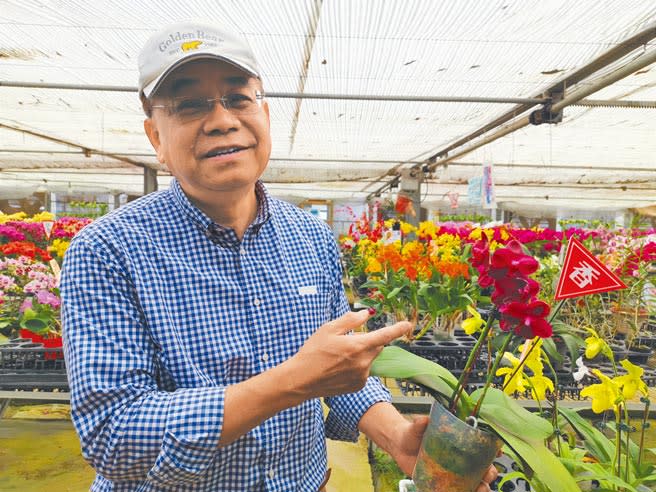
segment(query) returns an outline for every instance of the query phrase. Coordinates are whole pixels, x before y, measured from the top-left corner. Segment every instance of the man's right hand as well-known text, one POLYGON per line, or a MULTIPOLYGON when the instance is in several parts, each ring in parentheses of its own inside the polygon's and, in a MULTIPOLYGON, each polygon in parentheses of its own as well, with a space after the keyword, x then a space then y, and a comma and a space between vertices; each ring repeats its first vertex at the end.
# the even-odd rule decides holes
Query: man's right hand
POLYGON ((307 399, 356 392, 364 387, 373 361, 385 345, 411 330, 413 326, 408 322, 401 322, 367 333, 350 333, 365 323, 370 316, 366 309, 358 312, 351 312, 323 325, 306 341, 297 354, 288 361, 294 368, 293 378, 296 387, 307 399))

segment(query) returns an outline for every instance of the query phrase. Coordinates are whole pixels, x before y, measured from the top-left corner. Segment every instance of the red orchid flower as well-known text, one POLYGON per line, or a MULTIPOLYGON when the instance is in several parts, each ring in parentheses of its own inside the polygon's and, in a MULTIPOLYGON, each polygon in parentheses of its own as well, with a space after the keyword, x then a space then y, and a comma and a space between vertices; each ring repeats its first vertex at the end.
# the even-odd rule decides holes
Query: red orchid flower
POLYGON ((520 243, 516 240, 512 240, 503 248, 497 249, 493 254, 490 261, 491 269, 491 275, 496 278, 518 272, 525 276, 533 273, 538 269, 539 265, 538 261, 532 256, 524 254, 520 243))
POLYGON ((529 303, 517 302, 511 302, 502 306, 499 310, 502 316, 500 323, 501 330, 506 331, 512 330, 518 335, 528 339, 537 336, 543 338, 549 338, 552 334, 552 327, 544 318, 549 314, 550 310, 549 305, 542 301, 534 301, 529 303))

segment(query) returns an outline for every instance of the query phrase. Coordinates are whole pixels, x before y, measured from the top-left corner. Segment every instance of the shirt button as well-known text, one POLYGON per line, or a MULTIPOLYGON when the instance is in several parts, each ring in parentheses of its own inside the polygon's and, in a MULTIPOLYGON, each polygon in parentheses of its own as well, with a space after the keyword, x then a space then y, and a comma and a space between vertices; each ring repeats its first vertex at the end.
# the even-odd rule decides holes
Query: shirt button
POLYGON ((246 250, 244 248, 240 248, 239 254, 240 253, 242 255, 246 255, 246 250))
POLYGON ((269 479, 273 479, 275 475, 275 471, 272 469, 270 469, 268 473, 268 476, 271 478, 269 479))
POLYGON ((261 304, 261 300, 259 298, 255 298, 253 301, 253 303, 255 306, 259 306, 261 304))
POLYGON ((267 353, 263 353, 261 356, 261 360, 264 362, 266 362, 269 358, 268 354, 267 353))

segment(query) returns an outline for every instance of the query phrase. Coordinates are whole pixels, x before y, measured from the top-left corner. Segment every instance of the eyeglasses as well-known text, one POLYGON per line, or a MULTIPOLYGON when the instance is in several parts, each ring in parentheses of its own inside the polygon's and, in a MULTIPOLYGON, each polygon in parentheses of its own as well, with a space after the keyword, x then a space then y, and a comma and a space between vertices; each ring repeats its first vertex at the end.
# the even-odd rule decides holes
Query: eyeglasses
POLYGON ((175 117, 181 121, 186 122, 203 118, 207 116, 214 111, 217 102, 220 102, 224 109, 237 116, 252 114, 260 110, 264 96, 261 92, 257 91, 244 90, 242 91, 228 94, 223 96, 215 97, 208 97, 200 95, 195 95, 172 98, 168 104, 152 105, 153 108, 167 109, 170 115, 175 117))

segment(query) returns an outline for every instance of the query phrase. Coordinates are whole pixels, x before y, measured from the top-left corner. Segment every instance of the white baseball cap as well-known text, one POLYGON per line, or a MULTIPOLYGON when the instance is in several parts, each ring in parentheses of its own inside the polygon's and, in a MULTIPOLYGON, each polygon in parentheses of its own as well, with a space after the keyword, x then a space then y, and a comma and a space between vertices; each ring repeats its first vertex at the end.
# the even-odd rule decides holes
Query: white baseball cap
POLYGON ((149 38, 138 56, 139 76, 138 90, 140 96, 148 98, 156 91, 167 75, 186 62, 197 59, 214 59, 227 62, 260 79, 260 71, 254 55, 247 41, 240 35, 221 26, 197 22, 181 22, 164 28, 149 38))

